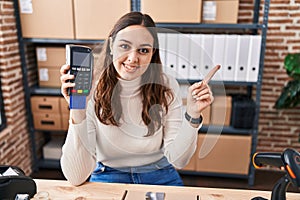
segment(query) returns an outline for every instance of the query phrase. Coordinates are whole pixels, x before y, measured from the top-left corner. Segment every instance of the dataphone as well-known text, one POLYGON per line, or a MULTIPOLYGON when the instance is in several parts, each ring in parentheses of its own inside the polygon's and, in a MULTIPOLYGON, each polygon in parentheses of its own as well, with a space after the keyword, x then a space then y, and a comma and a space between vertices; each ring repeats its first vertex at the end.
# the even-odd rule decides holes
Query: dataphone
MULTIPOLYGON (((274 166, 285 170, 286 172, 285 176, 282 177, 276 184, 273 188, 271 198, 271 200, 286 200, 286 192, 288 187, 291 183, 300 190, 300 154, 296 150, 289 148, 285 150, 284 149, 283 153, 268 153, 270 152, 262 153, 258 153, 254 154, 253 159, 252 157, 253 164, 255 168, 259 168, 267 165, 272 166, 274 166)), ((259 200, 264 198, 259 197, 255 197, 254 199, 259 200)))
POLYGON ((90 92, 92 83, 93 65, 93 56, 91 48, 86 46, 76 45, 67 44, 66 47, 66 64, 70 65, 69 73, 75 76, 75 79, 70 81, 75 83, 75 88, 69 88, 68 93, 70 96, 70 109, 85 109, 86 105, 86 96, 88 96, 90 92))

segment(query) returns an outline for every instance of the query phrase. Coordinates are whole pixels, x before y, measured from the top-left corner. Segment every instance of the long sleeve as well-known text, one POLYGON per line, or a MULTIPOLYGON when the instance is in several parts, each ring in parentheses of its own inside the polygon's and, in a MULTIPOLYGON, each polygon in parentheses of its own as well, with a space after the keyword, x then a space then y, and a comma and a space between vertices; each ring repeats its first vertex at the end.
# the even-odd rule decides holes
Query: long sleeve
MULTIPOLYGON (((69 182, 74 185, 79 185, 85 182, 95 168, 96 166, 95 149, 96 143, 95 136, 95 130, 92 123, 88 123, 91 121, 86 119, 79 124, 72 124, 71 121, 65 143, 62 148, 61 167, 64 175, 69 182)), ((86 117, 89 118, 89 115, 86 117)))
POLYGON ((165 118, 164 127, 164 147, 163 145, 164 154, 173 165, 178 168, 182 168, 187 165, 189 161, 195 152, 197 146, 198 130, 202 124, 201 124, 196 128, 192 127, 188 121, 184 117, 182 106, 182 101, 180 93, 179 85, 178 85, 177 81, 170 78, 170 86, 173 90, 174 94, 174 99, 170 105, 169 110, 165 118))

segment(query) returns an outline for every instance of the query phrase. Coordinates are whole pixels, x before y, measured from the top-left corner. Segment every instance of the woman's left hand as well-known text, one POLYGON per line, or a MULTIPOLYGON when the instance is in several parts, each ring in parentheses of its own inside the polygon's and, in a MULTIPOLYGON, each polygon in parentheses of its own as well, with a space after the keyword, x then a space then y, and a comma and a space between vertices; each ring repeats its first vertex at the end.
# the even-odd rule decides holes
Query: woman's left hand
POLYGON ((188 92, 187 101, 187 105, 186 110, 189 115, 193 118, 199 118, 203 110, 207 107, 213 102, 214 98, 210 88, 205 80, 203 80, 203 81, 195 83, 189 87, 188 92))

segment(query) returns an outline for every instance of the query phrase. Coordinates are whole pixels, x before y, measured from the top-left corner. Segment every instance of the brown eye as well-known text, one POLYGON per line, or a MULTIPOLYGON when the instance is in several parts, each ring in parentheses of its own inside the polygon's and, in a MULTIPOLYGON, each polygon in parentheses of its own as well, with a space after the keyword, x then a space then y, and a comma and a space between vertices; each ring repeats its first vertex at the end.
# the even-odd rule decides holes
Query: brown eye
POLYGON ((146 54, 150 52, 151 51, 147 48, 140 48, 138 51, 143 54, 146 54))

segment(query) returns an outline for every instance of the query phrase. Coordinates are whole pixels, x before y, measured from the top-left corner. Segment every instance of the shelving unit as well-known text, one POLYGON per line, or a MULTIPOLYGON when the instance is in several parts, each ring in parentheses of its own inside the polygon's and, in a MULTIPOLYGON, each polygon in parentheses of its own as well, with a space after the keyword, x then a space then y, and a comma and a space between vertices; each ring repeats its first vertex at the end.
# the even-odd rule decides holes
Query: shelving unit
MULTIPOLYGON (((217 85, 222 84, 230 86, 241 86, 246 87, 249 95, 251 96, 254 86, 256 90, 255 97, 256 106, 255 111, 255 116, 252 129, 236 129, 232 127, 224 127, 218 126, 210 127, 210 131, 218 131, 222 128, 222 133, 227 133, 245 135, 252 135, 251 157, 255 153, 257 144, 258 126, 259 115, 262 78, 263 72, 265 48, 266 46, 266 38, 268 23, 268 17, 270 0, 265 0, 263 7, 264 8, 263 13, 262 24, 259 21, 260 0, 255 0, 253 12, 253 19, 252 23, 246 24, 213 24, 191 23, 157 23, 157 27, 166 28, 179 31, 180 32, 191 32, 196 33, 206 31, 212 33, 220 31, 226 32, 241 32, 247 34, 261 34, 262 38, 261 47, 261 51, 258 78, 257 82, 213 81, 210 83, 213 85, 217 85)), ((15 13, 18 31, 18 38, 21 57, 23 78, 23 82, 25 93, 25 99, 27 111, 27 115, 33 155, 33 169, 36 170, 41 167, 54 168, 59 168, 59 161, 49 160, 38 160, 36 155, 35 138, 35 131, 33 124, 33 119, 31 111, 30 99, 31 95, 38 95, 61 96, 60 89, 46 88, 41 88, 37 86, 29 87, 27 76, 28 72, 27 69, 27 65, 25 47, 28 44, 52 44, 63 45, 68 43, 81 44, 99 44, 103 43, 103 40, 87 40, 53 39, 23 38, 22 35, 18 4, 18 0, 14 0, 15 13)), ((254 180, 255 170, 251 163, 249 163, 249 174, 247 175, 226 174, 201 172, 180 172, 183 173, 190 174, 239 178, 248 178, 249 185, 254 185, 254 180)), ((131 0, 131 11, 140 11, 140 0, 131 0)), ((198 132, 205 132, 209 129, 207 126, 203 126, 198 132)), ((177 80, 181 83, 188 82, 193 84, 193 80, 177 80)))

